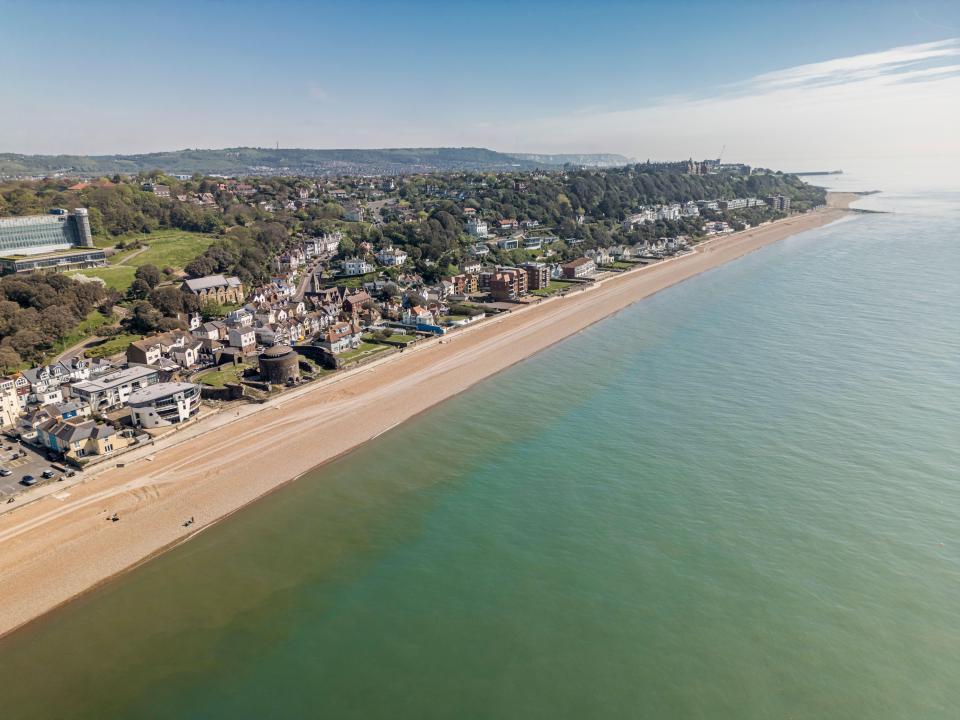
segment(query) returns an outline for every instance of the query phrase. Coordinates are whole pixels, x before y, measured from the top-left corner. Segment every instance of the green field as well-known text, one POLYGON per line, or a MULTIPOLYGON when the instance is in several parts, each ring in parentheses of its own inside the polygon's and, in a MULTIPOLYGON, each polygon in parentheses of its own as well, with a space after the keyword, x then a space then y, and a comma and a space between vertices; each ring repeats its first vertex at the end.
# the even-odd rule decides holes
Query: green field
POLYGON ((229 383, 237 383, 244 370, 252 366, 244 364, 238 365, 230 365, 206 371, 194 377, 194 381, 198 383, 213 387, 223 387, 229 383))
POLYGON ((87 269, 69 274, 81 273, 89 277, 101 278, 110 288, 123 293, 128 289, 133 280, 137 268, 143 265, 152 264, 162 270, 168 267, 180 270, 217 240, 217 236, 178 230, 162 230, 147 234, 135 234, 104 240, 98 238, 97 243, 102 246, 111 247, 121 241, 128 243, 136 241, 147 247, 120 251, 109 258, 107 267, 87 269))
POLYGON ((344 362, 350 362, 380 352, 387 350, 388 346, 374 343, 362 342, 357 349, 338 354, 337 357, 344 362))
MULTIPOLYGON (((395 333, 387 338, 384 338, 383 342, 391 342, 407 344, 416 340, 417 336, 401 333, 395 333)), ((375 341, 374 335, 370 334, 362 335, 362 340, 371 342, 375 341)))
POLYGON ((118 238, 127 242, 138 241, 147 245, 146 249, 124 250, 111 257, 108 262, 113 266, 129 266, 137 267, 151 263, 162 270, 167 267, 181 269, 217 240, 217 236, 178 230, 162 230, 144 235, 140 234, 118 238))
POLYGON ((546 288, 534 291, 532 294, 537 296, 546 297, 558 293, 575 285, 575 283, 559 280, 552 280, 546 288))
POLYGON ((125 352, 129 344, 144 337, 139 334, 121 334, 108 338, 102 343, 86 350, 84 354, 89 358, 103 358, 125 352))
POLYGON ((137 268, 133 266, 108 266, 99 268, 90 268, 66 273, 72 276, 81 274, 87 277, 92 277, 101 279, 106 283, 107 287, 116 290, 121 293, 125 293, 132 283, 137 268))

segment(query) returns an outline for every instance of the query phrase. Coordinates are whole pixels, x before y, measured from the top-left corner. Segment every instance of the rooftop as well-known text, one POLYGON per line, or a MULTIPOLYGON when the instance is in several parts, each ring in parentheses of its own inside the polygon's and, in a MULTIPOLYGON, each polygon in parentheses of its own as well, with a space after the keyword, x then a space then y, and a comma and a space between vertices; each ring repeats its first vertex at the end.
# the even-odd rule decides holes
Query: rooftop
POLYGON ((190 393, 199 392, 199 385, 183 382, 166 382, 164 383, 157 383, 135 391, 129 396, 128 405, 134 406, 139 404, 148 403, 180 393, 190 393))
POLYGON ((236 277, 227 277, 221 274, 186 280, 185 283, 190 290, 195 292, 212 288, 221 287, 236 287, 240 285, 240 280, 236 277))
POLYGON ((157 375, 157 370, 144 366, 134 366, 106 375, 98 379, 76 383, 72 386, 73 390, 89 393, 107 390, 140 379, 157 375))

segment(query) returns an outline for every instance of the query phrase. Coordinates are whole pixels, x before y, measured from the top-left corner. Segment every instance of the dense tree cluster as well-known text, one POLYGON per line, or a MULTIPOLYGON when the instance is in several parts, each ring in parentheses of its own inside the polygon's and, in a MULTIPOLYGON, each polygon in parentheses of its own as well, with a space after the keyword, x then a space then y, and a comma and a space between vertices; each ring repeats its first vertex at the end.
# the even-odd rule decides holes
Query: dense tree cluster
POLYGON ((35 362, 40 359, 44 351, 69 334, 73 328, 93 310, 111 301, 106 291, 99 283, 81 283, 61 274, 39 274, 15 275, 0 278, 0 367, 6 371, 16 368, 24 361, 35 362))

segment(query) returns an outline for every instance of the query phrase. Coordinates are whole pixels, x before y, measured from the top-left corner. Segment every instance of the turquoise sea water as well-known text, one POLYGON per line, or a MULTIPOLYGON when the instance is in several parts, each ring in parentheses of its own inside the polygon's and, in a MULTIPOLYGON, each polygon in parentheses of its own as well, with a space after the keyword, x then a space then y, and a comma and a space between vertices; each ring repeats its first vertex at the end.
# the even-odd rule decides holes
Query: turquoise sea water
POLYGON ((896 210, 896 214, 864 216, 783 241, 642 302, 482 384, 253 506, 188 543, 0 643, 0 713, 5 718, 834 718, 957 718, 960 699, 960 195, 873 197, 863 205, 896 210))

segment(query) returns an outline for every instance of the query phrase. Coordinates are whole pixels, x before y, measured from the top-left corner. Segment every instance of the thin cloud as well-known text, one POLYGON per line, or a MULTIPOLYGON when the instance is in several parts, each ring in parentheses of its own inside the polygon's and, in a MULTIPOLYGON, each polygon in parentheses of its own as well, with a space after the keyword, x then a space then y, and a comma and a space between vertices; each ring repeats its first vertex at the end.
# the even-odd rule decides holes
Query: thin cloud
POLYGON ((741 86, 745 90, 756 92, 793 88, 839 85, 931 67, 940 62, 946 62, 960 55, 960 39, 952 38, 946 40, 899 47, 879 52, 869 53, 821 62, 802 65, 782 70, 765 73, 755 76, 741 86))
POLYGON ((960 110, 960 40, 952 39, 815 63, 759 75, 735 86, 719 87, 710 95, 662 98, 628 109, 590 114, 569 113, 522 122, 499 122, 475 132, 468 142, 493 147, 524 147, 530 152, 620 152, 628 156, 658 159, 715 156, 720 147, 727 146, 725 157, 761 166, 785 169, 834 168, 903 172, 926 176, 951 177, 960 158, 960 140, 955 127, 960 110))

